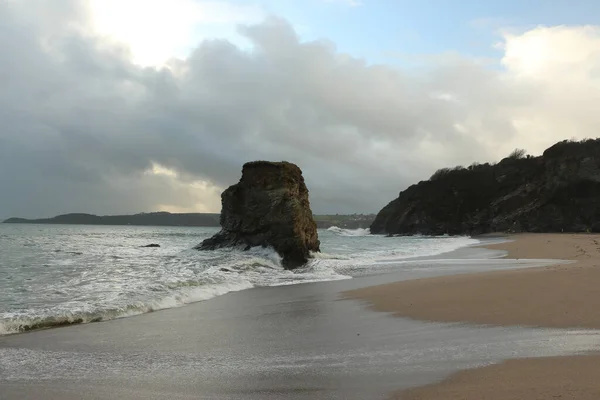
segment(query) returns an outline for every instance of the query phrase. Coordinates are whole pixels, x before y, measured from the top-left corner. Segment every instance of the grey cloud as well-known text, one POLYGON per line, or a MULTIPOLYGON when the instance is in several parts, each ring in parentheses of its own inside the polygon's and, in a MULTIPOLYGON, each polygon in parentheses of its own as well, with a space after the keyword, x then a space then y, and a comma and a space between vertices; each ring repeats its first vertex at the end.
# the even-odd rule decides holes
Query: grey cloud
POLYGON ((86 13, 73 1, 46 1, 36 8, 15 7, 13 2, 0 2, 0 53, 7 57, 0 65, 0 183, 0 215, 46 216, 73 211, 104 213, 151 211, 163 204, 189 209, 199 204, 215 204, 218 191, 205 192, 187 184, 200 179, 222 189, 238 180, 242 163, 256 159, 295 161, 304 171, 315 212, 374 212, 397 195, 399 190, 430 175, 438 167, 494 159, 497 142, 516 134, 504 110, 526 99, 526 94, 504 81, 500 73, 465 59, 432 68, 420 75, 383 66, 368 65, 363 61, 338 52, 330 41, 302 43, 286 20, 276 18, 238 29, 254 46, 247 52, 224 40, 203 41, 186 60, 173 60, 170 69, 143 68, 130 63, 126 49, 84 32, 86 13), (178 171, 177 179, 143 173, 155 163, 178 171), (432 93, 453 93, 457 102, 433 97, 432 93), (472 123, 470 134, 462 132, 455 124, 472 123), (54 10, 50 18, 42 12, 54 10), (54 8, 59 2, 63 13, 54 8))

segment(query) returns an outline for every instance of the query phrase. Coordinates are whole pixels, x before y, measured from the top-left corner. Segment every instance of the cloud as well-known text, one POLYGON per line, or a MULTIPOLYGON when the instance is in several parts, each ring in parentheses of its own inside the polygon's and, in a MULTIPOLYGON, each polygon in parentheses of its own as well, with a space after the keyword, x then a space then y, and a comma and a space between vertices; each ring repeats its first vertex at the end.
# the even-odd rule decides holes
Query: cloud
POLYGON ((597 128, 600 118, 594 111, 594 106, 600 98, 600 27, 592 26, 583 26, 573 27, 565 26, 545 27, 541 26, 519 35, 504 34, 504 55, 502 63, 506 70, 506 75, 519 87, 528 89, 526 104, 516 104, 511 113, 511 119, 517 131, 527 138, 525 143, 537 152, 550 143, 567 138, 597 137, 598 133, 597 128))
POLYGON ((163 209, 219 211, 219 192, 239 179, 242 163, 255 159, 290 160, 303 168, 314 212, 374 212, 396 196, 398 191, 445 166, 498 160, 516 147, 523 147, 535 154, 562 138, 595 136, 600 117, 594 107, 597 102, 600 33, 596 27, 539 27, 519 35, 504 34, 502 68, 490 68, 487 64, 452 53, 434 59, 417 72, 368 63, 338 51, 329 41, 301 42, 288 21, 271 17, 260 23, 240 26, 239 32, 252 46, 242 48, 224 39, 203 40, 186 59, 172 59, 165 68, 145 68, 135 63, 127 47, 94 33, 89 9, 77 1, 37 1, 38 7, 26 7, 23 2, 0 2, 0 24, 6 33, 0 36, 0 52, 5 55, 0 67, 0 213, 4 216, 49 216, 65 212, 121 213, 163 209))
POLYGON ((96 32, 109 38, 125 42, 129 46, 136 63, 144 65, 160 65, 173 56, 184 55, 203 37, 199 31, 206 32, 201 28, 231 24, 256 22, 264 18, 262 10, 255 6, 234 5, 226 2, 189 0, 87 0, 91 17, 91 25, 96 32))

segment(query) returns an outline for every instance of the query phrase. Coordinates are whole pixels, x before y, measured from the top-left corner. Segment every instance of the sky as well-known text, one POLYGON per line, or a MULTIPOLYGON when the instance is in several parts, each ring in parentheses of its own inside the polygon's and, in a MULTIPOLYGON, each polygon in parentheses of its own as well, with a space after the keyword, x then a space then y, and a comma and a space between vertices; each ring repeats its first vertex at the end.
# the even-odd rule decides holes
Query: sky
POLYGON ((537 156, 558 140, 596 137, 600 119, 600 2, 590 0, 464 1, 346 0, 5 0, 0 3, 0 219, 15 216, 35 218, 70 212, 113 214, 156 211, 187 212, 220 212, 220 192, 240 179, 242 163, 259 159, 293 161, 303 170, 314 213, 367 213, 376 212, 410 185, 426 179, 440 167, 499 161, 517 147, 537 156))

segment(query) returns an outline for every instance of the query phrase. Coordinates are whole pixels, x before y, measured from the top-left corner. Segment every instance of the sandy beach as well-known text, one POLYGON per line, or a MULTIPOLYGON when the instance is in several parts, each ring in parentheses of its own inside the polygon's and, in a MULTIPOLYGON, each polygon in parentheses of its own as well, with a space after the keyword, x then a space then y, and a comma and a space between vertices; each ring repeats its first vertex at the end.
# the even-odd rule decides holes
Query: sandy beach
MULTIPOLYGON (((396 315, 421 320, 470 323, 492 325, 512 325, 542 327, 600 329, 600 315, 596 306, 600 301, 600 235, 570 234, 523 234, 510 237, 512 241, 487 247, 507 251, 507 258, 527 258, 572 260, 576 262, 538 268, 428 278, 389 284, 347 292, 348 297, 367 300, 375 310, 391 312, 396 315)), ((439 384, 397 393, 392 398, 409 400, 424 399, 487 399, 492 400, 561 398, 566 399, 600 399, 600 386, 597 379, 600 374, 600 355, 580 355, 570 357, 511 360, 500 364, 459 373, 439 384)))

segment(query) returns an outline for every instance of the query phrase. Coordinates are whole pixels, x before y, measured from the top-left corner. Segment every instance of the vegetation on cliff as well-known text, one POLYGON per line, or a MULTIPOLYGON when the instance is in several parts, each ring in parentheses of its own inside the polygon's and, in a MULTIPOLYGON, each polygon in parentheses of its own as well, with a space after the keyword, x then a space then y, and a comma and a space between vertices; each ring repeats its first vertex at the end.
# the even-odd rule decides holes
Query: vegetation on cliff
POLYGON ((502 231, 517 232, 600 232, 600 139, 588 139, 580 142, 567 140, 555 144, 538 157, 526 155, 524 150, 517 149, 509 156, 496 164, 474 164, 467 168, 459 167, 439 170, 427 181, 422 181, 399 193, 399 197, 391 202, 380 211, 371 226, 371 233, 404 234, 477 234, 502 231))

